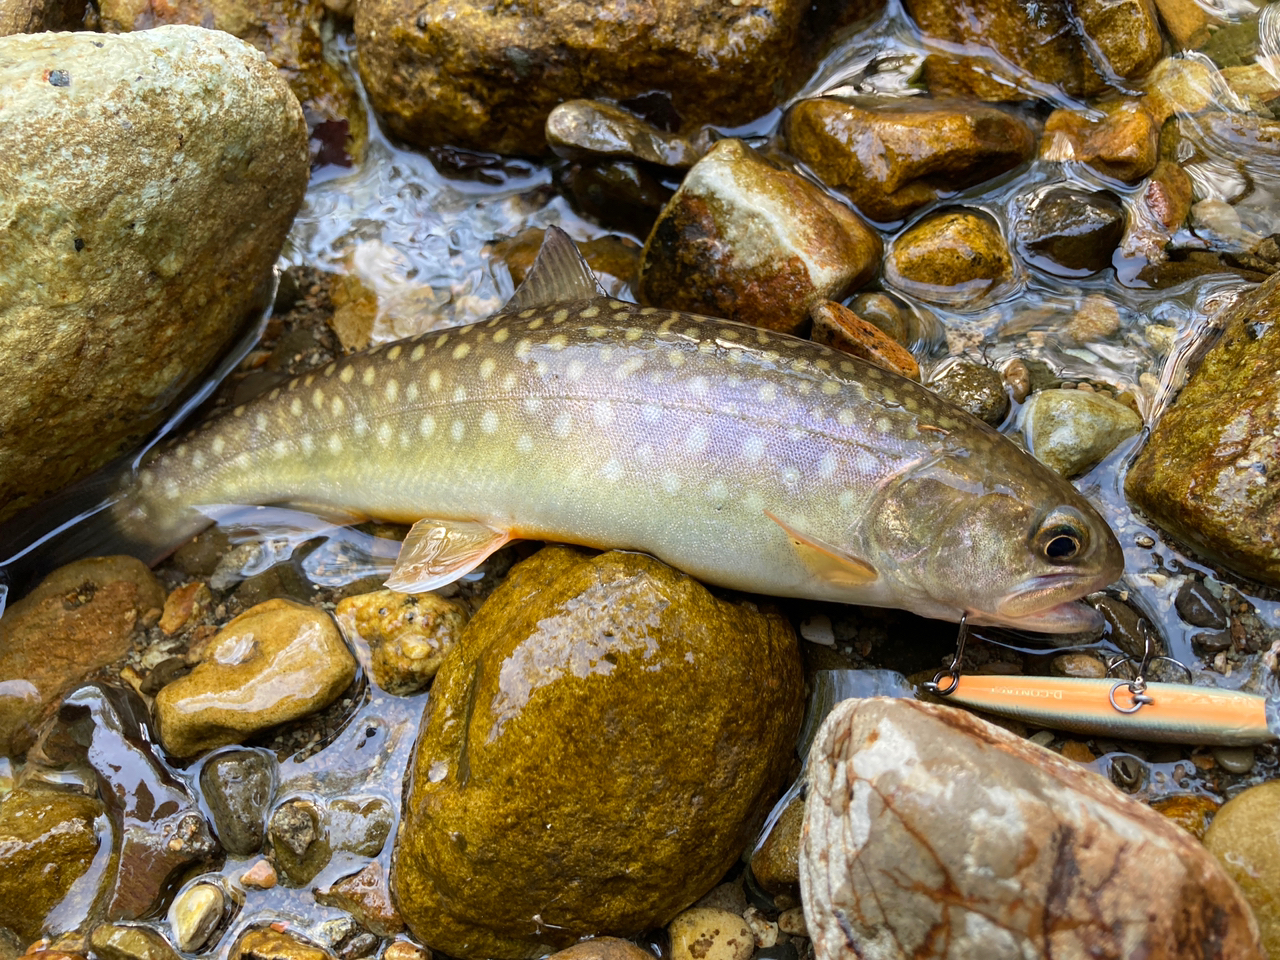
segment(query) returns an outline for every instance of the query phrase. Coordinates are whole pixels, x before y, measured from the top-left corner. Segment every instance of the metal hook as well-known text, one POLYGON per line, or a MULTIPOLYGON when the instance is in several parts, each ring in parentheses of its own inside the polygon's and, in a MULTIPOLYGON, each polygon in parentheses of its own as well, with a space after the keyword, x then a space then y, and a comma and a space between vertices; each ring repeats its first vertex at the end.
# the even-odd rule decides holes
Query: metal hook
POLYGON ((956 651, 950 665, 944 670, 939 671, 932 680, 923 684, 924 689, 937 696, 944 697, 953 693, 958 685, 960 674, 960 668, 968 636, 967 619, 967 610, 960 617, 956 651), (943 677, 949 677, 951 682, 944 690, 940 683, 943 677))
MULTIPOLYGON (((1118 680, 1109 693, 1109 699, 1114 709, 1121 713, 1128 714, 1136 713, 1143 706, 1154 702, 1154 698, 1147 694, 1147 672, 1157 662, 1164 661, 1181 669, 1186 674, 1186 683, 1191 683, 1193 678, 1189 667, 1175 658, 1155 653, 1155 633, 1148 620, 1143 618, 1138 621, 1138 629, 1144 640, 1144 651, 1141 661, 1137 663, 1136 674, 1132 680, 1118 680), (1116 701, 1116 694, 1122 687, 1127 688, 1132 698, 1132 705, 1124 708, 1116 701)), ((1130 656, 1114 657, 1108 664, 1107 676, 1112 676, 1117 667, 1124 663, 1134 664, 1134 658, 1130 656)))

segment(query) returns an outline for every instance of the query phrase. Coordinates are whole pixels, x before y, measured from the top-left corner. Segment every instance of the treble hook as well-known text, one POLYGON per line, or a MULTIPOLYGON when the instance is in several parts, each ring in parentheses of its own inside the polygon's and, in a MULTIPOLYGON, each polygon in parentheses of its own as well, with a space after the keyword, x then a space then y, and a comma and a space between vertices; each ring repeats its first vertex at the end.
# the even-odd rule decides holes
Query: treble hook
MULTIPOLYGON (((1176 658, 1155 654, 1155 645, 1154 632, 1147 620, 1143 618, 1138 621, 1138 629, 1144 639, 1144 650, 1142 658, 1138 664, 1135 678, 1129 681, 1119 680, 1113 685, 1109 694, 1109 700, 1114 709, 1123 714, 1134 714, 1143 706, 1154 702, 1153 698, 1146 693, 1147 685, 1146 674, 1149 668, 1157 661, 1164 661, 1180 668, 1186 675, 1188 684, 1193 680, 1190 668, 1176 658), (1127 688, 1132 698, 1132 704, 1124 708, 1116 701, 1116 694, 1122 688, 1127 688)), ((1134 658, 1127 656, 1114 658, 1108 665, 1108 676, 1123 662, 1132 663, 1134 658)))
POLYGON ((967 610, 960 617, 956 650, 950 665, 944 670, 939 671, 932 680, 923 684, 924 689, 937 696, 944 697, 953 693, 958 685, 960 674, 960 668, 968 636, 967 619, 967 610), (951 682, 945 689, 939 683, 944 676, 949 677, 951 682))

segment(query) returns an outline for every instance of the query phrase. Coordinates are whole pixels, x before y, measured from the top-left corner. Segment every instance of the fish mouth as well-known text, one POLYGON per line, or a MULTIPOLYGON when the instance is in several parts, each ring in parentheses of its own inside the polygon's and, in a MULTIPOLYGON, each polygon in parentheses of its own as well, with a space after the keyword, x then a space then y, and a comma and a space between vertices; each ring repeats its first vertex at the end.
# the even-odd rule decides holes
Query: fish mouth
POLYGON ((1101 612, 1079 599, 1085 594, 1101 587, 1094 577, 1084 578, 1070 574, 1037 576, 998 603, 995 612, 1003 624, 1023 629, 1047 633, 1099 633, 1106 626, 1101 612))

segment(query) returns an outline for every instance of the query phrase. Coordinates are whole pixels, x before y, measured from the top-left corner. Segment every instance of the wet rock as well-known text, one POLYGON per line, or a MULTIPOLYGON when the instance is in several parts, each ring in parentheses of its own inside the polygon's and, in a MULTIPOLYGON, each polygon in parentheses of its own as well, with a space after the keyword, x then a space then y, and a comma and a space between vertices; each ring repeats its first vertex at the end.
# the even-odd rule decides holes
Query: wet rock
POLYGON ((1091 294, 1081 300, 1078 308, 1068 321, 1065 331, 1070 338, 1081 344, 1093 343, 1107 339, 1117 333, 1121 326, 1121 317, 1117 304, 1105 295, 1091 294))
POLYGON ((1209 557, 1243 575, 1280 586, 1280 487, 1273 480, 1280 468, 1280 318, 1280 277, 1274 275, 1221 318, 1226 331, 1152 430, 1151 437, 1127 475, 1125 489, 1131 500, 1159 525, 1209 557))
POLYGON ((272 0, 268 2, 229 0, 99 0, 102 31, 112 34, 151 29, 164 24, 185 24, 226 32, 254 46, 278 69, 301 104, 312 134, 311 151, 314 164, 335 163, 348 167, 362 158, 367 141, 367 118, 350 77, 324 57, 323 41, 326 4, 317 0, 272 0))
POLYGON ((165 592, 145 564, 131 557, 108 557, 77 561, 53 572, 22 600, 10 606, 0 621, 0 754, 23 752, 33 736, 30 727, 47 707, 91 673, 120 659, 130 650, 136 627, 159 616, 165 592))
POLYGON ((225 850, 233 856, 249 856, 261 850, 265 837, 265 818, 274 796, 276 781, 276 763, 273 756, 263 751, 247 750, 234 750, 212 757, 200 772, 201 789, 212 818, 215 831, 225 850))
POLYGON ((668 927, 672 960, 749 960, 755 951, 755 938, 743 917, 719 909, 700 907, 685 911, 672 920, 668 927))
POLYGON ((926 385, 939 396, 976 417, 994 426, 999 426, 1008 414, 1010 403, 1001 374, 987 366, 960 359, 955 359, 939 367, 926 385))
POLYGON ((1026 956, 1262 957, 1257 927, 1236 886, 1197 841, 1140 802, 1124 796, 1094 774, 963 711, 899 699, 844 700, 826 720, 811 754, 801 879, 809 928, 818 960, 870 955, 954 958, 991 955, 1026 956))
POLYGON ((895 221, 926 204, 1008 171, 1032 156, 1036 139, 1023 121, 996 108, 962 101, 939 101, 897 98, 821 99, 803 100, 788 111, 784 128, 788 151, 806 163, 823 182, 843 192, 865 216, 877 221, 895 221))
POLYGON ((1054 658, 1050 666, 1050 673, 1056 676, 1080 678, 1099 678, 1107 676, 1107 665, 1099 657, 1083 653, 1069 653, 1060 655, 1054 658))
POLYGON ((1250 746, 1240 747, 1218 747, 1214 749, 1213 756, 1216 763, 1229 773, 1238 774, 1246 774, 1252 770, 1256 761, 1256 755, 1254 747, 1250 746))
POLYGON ((1202 839, 1220 804, 1209 797, 1194 795, 1181 795, 1154 801, 1151 805, 1153 809, 1198 839, 1202 839))
MULTIPOLYGON (((1135 662, 1140 662, 1145 653, 1148 628, 1144 627, 1145 617, 1131 605, 1107 594, 1090 596, 1090 602, 1103 616, 1107 624, 1105 637, 1135 662)), ((1168 651, 1162 640, 1157 636, 1152 635, 1156 655, 1167 655, 1168 651)))
POLYGON ((37 783, 17 787, 0 801, 0 926, 11 928, 28 943, 41 934, 45 919, 63 902, 68 919, 86 916, 101 878, 89 872, 104 838, 99 835, 97 824, 104 811, 98 800, 75 792, 37 783))
POLYGON ((1257 919, 1264 946, 1272 955, 1280 953, 1280 843, 1274 826, 1280 814, 1280 782, 1272 781, 1249 788, 1228 801, 1217 813, 1204 836, 1204 845, 1221 863, 1226 872, 1239 886, 1257 919))
POLYGON ((1028 450, 1043 463, 1067 479, 1078 476, 1097 464, 1121 442, 1142 429, 1143 419, 1127 406, 1101 394, 1079 389, 1043 390, 1031 396, 1019 413, 1019 422, 1028 450))
POLYGON ((1192 642, 1198 653, 1205 654, 1211 654, 1231 649, 1233 645, 1233 641, 1229 632, 1224 630, 1197 633, 1192 638, 1192 642))
POLYGON ((279 879, 276 869, 269 860, 260 860, 254 864, 240 875, 240 882, 245 888, 266 890, 276 886, 279 879))
POLYGON ((0 87, 6 91, 6 122, 0 129, 0 222, 6 226, 6 252, 0 278, 0 521, 130 448, 163 420, 166 411, 240 333, 246 318, 259 312, 262 292, 307 184, 306 131, 302 113, 287 86, 253 48, 228 36, 192 27, 166 27, 126 36, 62 33, 0 38, 0 87), (112 176, 86 175, 85 163, 112 176), (66 84, 48 82, 53 66, 66 84))
POLYGON ((387 945, 382 956, 382 960, 432 960, 432 952, 426 948, 406 940, 397 940, 387 945))
POLYGON ((274 863, 288 885, 298 887, 308 884, 328 863, 333 853, 320 809, 315 801, 305 798, 290 798, 278 806, 270 818, 268 829, 274 863))
POLYGON ((327 806, 326 822, 331 844, 335 851, 344 851, 359 857, 375 857, 382 851, 394 823, 394 814, 389 803, 383 797, 340 797, 332 800, 327 806))
POLYGON ((715 598, 693 580, 645 555, 613 552, 594 557, 555 546, 518 565, 478 612, 437 677, 419 746, 393 866, 393 889, 410 928, 435 949, 460 957, 522 957, 545 947, 565 947, 584 934, 632 934, 662 923, 713 886, 738 856, 786 772, 801 712, 801 681, 796 637, 780 616, 715 598))
POLYGON ((692 166, 710 147, 705 141, 697 144, 685 137, 659 130, 628 111, 607 102, 590 100, 571 100, 555 107, 548 116, 545 129, 547 144, 559 157, 575 160, 591 160, 603 158, 615 158, 637 160, 667 167, 684 169, 692 166))
POLYGON ((499 14, 484 0, 433 0, 425 5, 405 0, 371 0, 358 6, 355 21, 360 70, 374 107, 395 135, 419 145, 448 144, 503 153, 542 154, 546 147, 544 127, 551 109, 563 101, 588 96, 624 103, 643 94, 662 103, 673 128, 690 129, 708 121, 733 127, 766 113, 787 95, 804 63, 799 32, 809 3, 777 0, 731 8, 704 0, 650 4, 626 0, 601 17, 569 4, 541 9, 507 8, 499 14))
POLYGON ((834 301, 820 301, 809 310, 813 323, 812 339, 918 382, 920 378, 919 366, 912 354, 875 326, 865 321, 849 309, 834 301))
POLYGON ((818 300, 839 299, 868 280, 876 270, 882 250, 880 238, 851 211, 804 178, 775 168, 738 139, 721 140, 690 172, 657 221, 642 254, 637 290, 641 303, 732 319, 791 333, 805 324, 810 306, 818 300))
POLYGON ((652 960, 653 955, 630 941, 612 937, 595 937, 581 942, 550 955, 549 960, 652 960))
POLYGON ((328 887, 315 891, 316 902, 347 911, 364 927, 378 936, 393 937, 405 929, 404 921, 392 900, 388 883, 381 864, 375 860, 354 874, 342 878, 328 887))
POLYGON ((96 925, 90 937, 90 942, 97 956, 104 960, 179 960, 179 955, 161 934, 147 927, 131 925, 109 923, 96 925))
POLYGON ((1194 50, 1204 45, 1211 35, 1210 25, 1217 27, 1222 25, 1222 20, 1210 14, 1207 10, 1194 0, 1154 0, 1160 19, 1177 48, 1194 50))
POLYGON ((85 5, 77 0, 0 0, 0 37, 21 34, 31 34, 49 31, 62 31, 82 29, 85 13, 85 5))
POLYGON ((1186 221, 1190 213, 1193 196, 1193 185, 1190 178, 1177 162, 1161 159, 1150 175, 1142 195, 1142 204, 1156 223, 1166 231, 1160 243, 1168 242, 1168 231, 1174 231, 1186 221))
POLYGON ((804 803, 803 797, 797 796, 788 805, 774 824, 768 835, 752 854, 750 864, 752 873, 760 887, 768 893, 794 892, 799 886, 798 860, 803 820, 804 803))
POLYGON ((229 622, 208 644, 202 662, 189 674, 160 690, 155 702, 159 739, 168 752, 183 757, 224 745, 237 744, 259 732, 323 709, 337 699, 355 677, 356 663, 329 615, 301 604, 278 599, 259 604, 229 622))
POLYGON ((99 684, 80 688, 65 698, 52 725, 44 731, 35 751, 45 764, 65 767, 86 764, 92 768, 116 833, 115 873, 103 902, 102 917, 108 920, 135 920, 152 914, 180 875, 212 859, 220 849, 190 789, 154 754, 154 738, 144 701, 130 689, 99 684))
POLYGON ((1055 110, 1046 121, 1040 148, 1040 156, 1048 161, 1082 163, 1107 176, 1129 183, 1135 183, 1151 172, 1158 162, 1159 124, 1144 104, 1132 101, 1121 101, 1109 108, 1101 120, 1067 109, 1055 110))
POLYGON ((165 634, 171 636, 198 621, 213 604, 212 595, 207 585, 201 581, 196 581, 175 588, 168 596, 158 625, 165 634))
POLYGON ((611 229, 623 230, 641 236, 647 236, 662 209, 674 193, 674 188, 645 165, 627 161, 613 161, 601 163, 576 163, 568 165, 557 177, 558 184, 577 212, 611 229))
POLYGON ((216 883, 201 882, 192 885, 178 894, 169 908, 167 918, 176 946, 185 953, 197 953, 209 946, 211 938, 221 923, 227 909, 227 897, 216 883))
POLYGON ((1175 597, 1175 609, 1182 620, 1192 626, 1221 630, 1227 626, 1227 615, 1221 603, 1202 582, 1189 579, 1183 583, 1175 597))
POLYGON ((903 293, 931 304, 974 310, 1009 291, 1014 279, 1013 262, 1007 245, 996 222, 986 214, 974 210, 952 209, 929 215, 900 234, 891 246, 884 263, 885 280, 903 293))
POLYGON ((1110 266, 1112 254, 1123 236, 1126 224, 1125 214, 1118 198, 1109 191, 1086 192, 1068 187, 1056 187, 1031 197, 1019 212, 1015 225, 1019 251, 1029 262, 1051 274, 1062 276, 1085 276, 1110 266))
POLYGON ((271 927, 262 927, 248 929, 234 943, 229 954, 229 960, 336 960, 335 955, 322 947, 271 927))
POLYGON ((862 319, 872 324, 900 345, 909 347, 912 337, 912 327, 908 314, 893 298, 881 292, 861 293, 850 302, 850 309, 862 319))
POLYGON ((336 608, 335 615, 349 637, 368 646, 370 653, 370 670, 376 684, 388 692, 403 696, 418 693, 427 687, 469 618, 467 608, 434 594, 402 594, 388 589, 343 599, 336 608))

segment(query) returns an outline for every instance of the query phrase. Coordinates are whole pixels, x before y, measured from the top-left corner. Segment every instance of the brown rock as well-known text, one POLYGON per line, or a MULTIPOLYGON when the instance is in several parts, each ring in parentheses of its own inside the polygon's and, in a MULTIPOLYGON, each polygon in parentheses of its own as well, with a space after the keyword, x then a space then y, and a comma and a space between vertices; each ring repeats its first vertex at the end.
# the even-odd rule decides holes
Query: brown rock
POLYGON ((178 953, 161 934, 147 927, 135 925, 107 923, 96 925, 89 940, 96 955, 104 960, 179 960, 178 953))
POLYGON ((1071 0, 1070 6, 1085 40, 1086 49, 1108 79, 1140 79, 1148 73, 1159 59, 1163 51, 1163 41, 1153 0, 1071 0))
POLYGON ((919 366, 912 354, 877 327, 865 321, 849 309, 834 301, 822 301, 812 306, 810 313, 813 323, 812 340, 828 345, 915 381, 921 380, 919 366))
POLYGON ((976 309, 1007 291, 1014 278, 1012 257, 998 225, 990 216, 975 210, 952 209, 927 216, 899 235, 886 256, 884 268, 885 280, 907 295, 937 305, 976 309))
POLYGON ((343 599, 336 608, 335 615, 349 637, 368 646, 370 653, 370 668, 374 681, 384 690, 397 695, 411 695, 427 688, 469 618, 469 612, 464 606, 433 594, 402 594, 388 589, 343 599))
POLYGON ((1205 8, 1193 0, 1154 0, 1161 21, 1177 47, 1184 50, 1199 49, 1211 36, 1210 25, 1220 25, 1223 21, 1210 15, 1205 8))
POLYGON ((0 88, 5 90, 5 121, 0 127, 0 223, 6 224, 0 282, 0 521, 128 449, 163 420, 167 406, 195 382, 260 310, 262 293, 307 184, 305 119, 290 89, 252 47, 221 33, 190 27, 163 27, 123 37, 86 33, 50 33, 0 38, 0 88), (59 65, 55 84, 43 63, 59 65))
POLYGON ((381 864, 374 860, 358 872, 342 878, 326 888, 314 891, 317 902, 344 910, 353 916, 368 930, 381 937, 392 937, 405 930, 405 924, 391 898, 389 886, 381 864))
POLYGON ((554 546, 519 564, 479 610, 437 676, 419 745, 393 865, 392 888, 410 929, 433 948, 457 957, 531 957, 589 934, 634 934, 664 922, 713 886, 742 851, 787 770, 801 711, 801 680, 795 636, 781 616, 715 598, 698 583, 645 555, 613 552, 594 557, 554 546))
POLYGON ((994 107, 960 102, 898 98, 842 100, 827 98, 803 100, 788 111, 784 127, 788 150, 807 164, 822 181, 844 193, 864 215, 878 221, 895 221, 924 205, 1005 172, 1031 157, 1036 140, 1024 122, 994 107))
POLYGON ((708 0, 623 0, 603 16, 595 5, 578 1, 536 8, 509 6, 498 11, 485 0, 368 0, 359 5, 355 20, 360 70, 374 106, 394 134, 419 145, 449 144, 504 153, 542 154, 546 150, 544 126, 551 109, 563 101, 590 96, 623 102, 638 95, 660 93, 684 129, 711 122, 735 126, 765 113, 783 99, 807 64, 800 46, 802 21, 810 4, 796 0, 765 0, 757 5, 728 6, 708 0))
POLYGON ((324 948, 270 927, 249 929, 238 938, 231 948, 228 960, 335 960, 334 954, 324 948))
POLYGON ((202 581, 196 581, 175 588, 166 599, 163 612, 158 625, 166 635, 172 636, 201 617, 212 604, 212 595, 207 585, 202 581))
POLYGON ((1132 501, 1159 525, 1214 560, 1245 576, 1280 586, 1280 486, 1273 481, 1280 469, 1280 321, 1280 276, 1273 276, 1221 317, 1225 333, 1206 356, 1172 406, 1163 413, 1126 478, 1125 490, 1132 501))
POLYGON ((1055 110, 1047 119, 1040 147, 1041 158, 1051 161, 1084 163, 1103 174, 1128 183, 1135 183, 1151 172, 1157 163, 1160 129, 1157 121, 1144 104, 1134 101, 1121 101, 1109 108, 1104 119, 1094 120, 1074 111, 1063 109, 1055 110))
POLYGON ((714 908, 697 907, 683 912, 670 923, 668 930, 671 943, 671 960, 750 960, 755 951, 755 939, 750 928, 741 916, 714 908))
POLYGON ((804 807, 803 797, 797 796, 787 806, 774 824, 768 835, 752 854, 750 862, 751 871, 757 882, 766 892, 773 893, 796 892, 799 881, 798 864, 803 825, 804 807))
POLYGON ((1152 808, 1171 821, 1187 831, 1196 838, 1202 840, 1221 804, 1209 797, 1197 795, 1182 795, 1160 799, 1151 803, 1152 808))
POLYGON ((653 960, 653 955, 630 941, 613 937, 595 937, 581 942, 550 955, 547 960, 653 960))
POLYGON ((82 28, 85 12, 85 4, 79 0, 0 0, 0 37, 21 34, 32 34, 41 32, 74 30, 82 28))
POLYGON ((162 588, 146 566, 130 556, 79 560, 50 573, 27 597, 11 606, 0 621, 0 754, 21 749, 30 736, 23 729, 36 720, 42 710, 95 671, 120 659, 130 648, 138 621, 156 617, 165 600, 162 588))
POLYGON ((1263 943, 1271 955, 1280 954, 1280 836, 1276 828, 1280 811, 1280 782, 1274 781, 1251 787, 1229 800, 1217 813, 1204 836, 1205 847, 1220 861, 1227 874, 1239 885, 1257 920, 1263 943))
POLYGON ((738 139, 723 139, 689 172, 677 193, 662 212, 643 250, 637 291, 641 303, 728 318, 790 333, 806 323, 809 306, 821 299, 840 299, 873 276, 881 255, 881 240, 855 213, 800 176, 778 170, 738 139))
POLYGON ((708 145, 702 137, 699 143, 680 135, 662 131, 627 111, 607 102, 590 100, 572 100, 556 106, 547 117, 546 137, 549 148, 557 155, 568 159, 587 160, 610 158, 632 159, 667 167, 688 169, 706 152, 708 145))
POLYGON ((354 680, 356 663, 329 615, 296 602, 277 599, 259 604, 229 622, 207 646, 203 660, 191 673, 165 686, 156 696, 155 707, 159 739, 167 751, 182 758, 214 747, 239 743, 258 732, 324 708, 334 701, 354 680))
POLYGON ((1196 840, 1145 805, 1122 794, 1099 776, 961 710, 899 699, 846 700, 835 708, 819 733, 812 752, 800 877, 817 960, 869 956, 930 956, 943 960, 1000 953, 1011 956, 1087 956, 1242 960, 1263 957, 1255 921, 1238 888, 1196 840))

